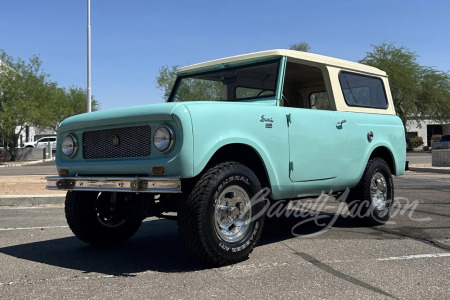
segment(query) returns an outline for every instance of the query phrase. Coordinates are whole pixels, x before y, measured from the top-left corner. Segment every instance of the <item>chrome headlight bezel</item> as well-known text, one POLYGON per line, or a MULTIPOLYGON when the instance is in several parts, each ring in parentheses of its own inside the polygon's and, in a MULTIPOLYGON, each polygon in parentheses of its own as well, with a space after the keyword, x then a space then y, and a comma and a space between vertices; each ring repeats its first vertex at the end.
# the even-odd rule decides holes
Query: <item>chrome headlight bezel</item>
POLYGON ((61 152, 62 152, 64 156, 69 157, 69 158, 74 156, 74 155, 77 151, 78 147, 78 143, 77 140, 73 134, 67 134, 63 139, 61 145, 61 152))
POLYGON ((172 147, 174 143, 174 132, 169 126, 165 125, 160 125, 155 131, 153 135, 153 144, 157 151, 161 152, 162 153, 168 152, 172 147))

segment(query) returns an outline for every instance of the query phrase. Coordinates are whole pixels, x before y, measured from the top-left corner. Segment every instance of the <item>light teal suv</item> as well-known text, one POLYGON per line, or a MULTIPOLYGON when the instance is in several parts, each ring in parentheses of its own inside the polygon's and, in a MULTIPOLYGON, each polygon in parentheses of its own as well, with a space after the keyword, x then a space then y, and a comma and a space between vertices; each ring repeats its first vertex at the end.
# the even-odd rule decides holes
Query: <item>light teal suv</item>
POLYGON ((394 196, 392 175, 399 176, 405 172, 405 135, 401 120, 396 116, 386 73, 373 67, 314 54, 287 50, 271 50, 215 60, 181 68, 167 103, 116 109, 78 115, 64 120, 59 127, 56 160, 59 177, 47 177, 49 189, 66 190, 66 215, 69 226, 77 237, 90 244, 115 244, 125 241, 136 232, 144 218, 151 216, 165 217, 167 212, 176 212, 180 233, 187 247, 199 258, 214 265, 230 264, 246 259, 261 236, 267 206, 277 201, 327 193, 340 196, 345 190, 350 213, 372 224, 382 224, 387 221, 394 196))

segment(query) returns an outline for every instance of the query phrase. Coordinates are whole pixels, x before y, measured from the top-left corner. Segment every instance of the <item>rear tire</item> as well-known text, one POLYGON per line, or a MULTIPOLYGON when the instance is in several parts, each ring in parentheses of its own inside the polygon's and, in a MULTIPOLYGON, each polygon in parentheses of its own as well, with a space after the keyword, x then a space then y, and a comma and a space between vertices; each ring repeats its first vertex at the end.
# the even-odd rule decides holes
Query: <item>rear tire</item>
POLYGON ((389 167, 385 161, 378 157, 376 157, 369 160, 359 184, 353 189, 350 192, 348 199, 346 200, 349 208, 350 214, 354 217, 362 221, 364 224, 373 226, 385 224, 390 219, 390 211, 393 203, 394 195, 394 187, 391 173, 389 167))
POLYGON ((252 198, 262 189, 257 176, 247 167, 237 162, 224 162, 212 168, 202 175, 186 199, 181 199, 179 205, 178 220, 180 234, 187 248, 198 258, 209 264, 218 266, 236 263, 247 259, 260 238, 264 222, 264 201, 252 202, 252 198))
POLYGON ((69 191, 66 196, 65 207, 66 218, 69 226, 72 231, 80 240, 93 245, 113 245, 122 243, 129 239, 139 228, 143 219, 139 214, 139 199, 137 195, 124 193, 105 193, 91 192, 69 191))

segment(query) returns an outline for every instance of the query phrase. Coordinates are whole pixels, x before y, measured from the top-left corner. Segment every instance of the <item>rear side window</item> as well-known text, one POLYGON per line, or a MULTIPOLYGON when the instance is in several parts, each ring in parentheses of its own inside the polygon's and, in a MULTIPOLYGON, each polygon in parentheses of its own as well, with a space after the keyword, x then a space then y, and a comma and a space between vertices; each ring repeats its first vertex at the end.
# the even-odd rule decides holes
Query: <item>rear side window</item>
POLYGON ((339 79, 344 98, 348 106, 354 106, 384 109, 388 108, 386 95, 383 82, 380 78, 367 76, 345 72, 339 72, 339 79))

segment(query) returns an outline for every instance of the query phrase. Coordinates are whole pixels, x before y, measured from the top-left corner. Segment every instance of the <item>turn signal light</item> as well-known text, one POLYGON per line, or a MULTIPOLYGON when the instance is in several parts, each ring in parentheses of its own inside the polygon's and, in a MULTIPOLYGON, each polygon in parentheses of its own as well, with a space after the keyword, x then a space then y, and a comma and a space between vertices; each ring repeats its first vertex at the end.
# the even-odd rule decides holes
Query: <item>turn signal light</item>
POLYGON ((63 177, 67 177, 69 174, 69 170, 67 169, 60 169, 59 172, 59 176, 63 177))
POLYGON ((155 175, 163 175, 165 171, 164 168, 165 167, 152 167, 152 174, 155 175))

